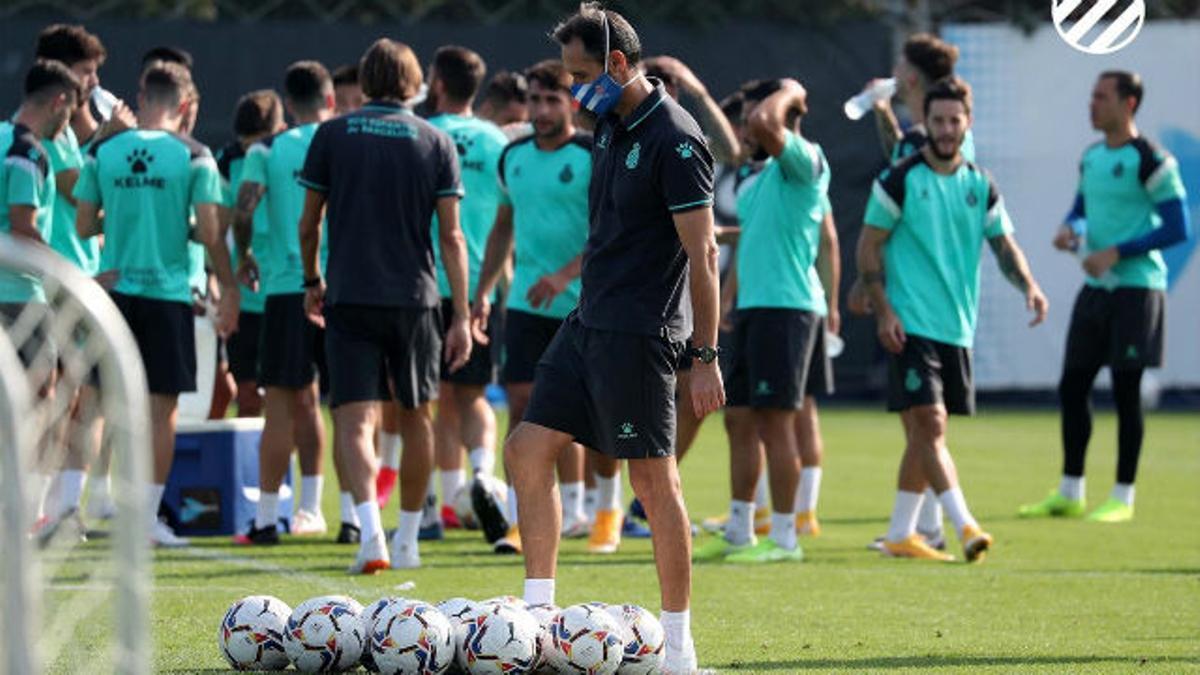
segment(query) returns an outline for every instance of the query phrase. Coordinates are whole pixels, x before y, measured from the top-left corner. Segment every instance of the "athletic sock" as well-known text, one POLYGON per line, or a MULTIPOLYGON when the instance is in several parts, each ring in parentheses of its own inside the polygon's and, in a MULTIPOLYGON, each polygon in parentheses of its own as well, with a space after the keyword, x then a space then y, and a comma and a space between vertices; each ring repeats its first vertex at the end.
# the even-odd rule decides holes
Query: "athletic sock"
POLYGON ((347 491, 340 492, 340 503, 341 521, 350 525, 361 528, 361 523, 354 503, 352 494, 347 491))
POLYGON ((771 527, 769 537, 773 541, 780 547, 789 550, 795 549, 797 544, 795 514, 793 513, 783 513, 773 512, 771 516, 771 527))
POLYGON ((822 473, 822 467, 811 467, 801 469, 800 480, 793 510, 797 513, 812 513, 816 511, 819 496, 822 473))
POLYGON ((690 619, 690 609, 679 612, 671 612, 663 610, 660 616, 660 621, 664 630, 666 644, 675 649, 684 649, 691 642, 690 619))
POLYGON ((263 529, 274 525, 277 519, 279 496, 279 492, 271 492, 261 491, 256 509, 255 526, 256 529, 263 529))
POLYGON ((754 499, 755 509, 764 509, 768 508, 769 502, 769 490, 766 470, 759 475, 756 485, 754 499))
POLYGON ((1068 499, 1078 501, 1084 499, 1086 485, 1084 476, 1073 476, 1063 475, 1060 482, 1059 490, 1059 494, 1068 499))
POLYGON ((725 539, 732 544, 740 546, 750 542, 754 528, 755 503, 731 499, 729 518, 725 527, 725 539))
POLYGON ((555 601, 555 579, 551 578, 547 579, 537 579, 527 578, 524 582, 524 599, 527 604, 532 605, 553 605, 555 601))
POLYGON ((1144 437, 1144 414, 1141 403, 1141 383, 1143 372, 1140 368, 1135 370, 1117 370, 1112 373, 1113 393, 1118 419, 1118 455, 1116 483, 1132 486, 1135 481, 1144 437))
POLYGON ((495 456, 494 450, 483 446, 472 449, 468 454, 468 460, 472 468, 473 473, 490 476, 494 474, 495 456))
POLYGON ((1093 368, 1070 368, 1063 371, 1058 390, 1061 414, 1061 437, 1063 449, 1063 474, 1075 476, 1083 476, 1087 449, 1093 426, 1091 395, 1097 369, 1093 368))
POLYGON ((1135 486, 1131 484, 1115 483, 1111 493, 1111 498, 1121 502, 1130 507, 1134 506, 1135 490, 1135 486))
POLYGON ((60 501, 58 507, 59 513, 65 513, 72 509, 80 509, 82 495, 87 479, 87 475, 83 470, 67 469, 60 472, 59 477, 59 497, 60 501))
POLYGON ((90 481, 89 504, 94 500, 98 503, 105 502, 111 502, 111 479, 110 475, 106 474, 102 476, 93 476, 90 481))
POLYGON ((398 471, 400 465, 400 461, 402 446, 402 437, 398 434, 394 434, 380 431, 380 452, 381 462, 383 466, 398 471))
POLYGON ((399 516, 399 524, 394 536, 401 546, 417 546, 417 541, 418 533, 421 521, 421 511, 410 512, 401 510, 399 516))
POLYGON ((565 521, 579 517, 584 511, 584 483, 581 481, 572 483, 564 483, 560 485, 560 489, 562 502, 563 520, 565 521))
POLYGON ((943 510, 938 498, 932 488, 927 488, 922 494, 922 499, 918 514, 916 531, 928 536, 940 535, 943 531, 943 510))
POLYGON ((381 522, 381 515, 377 501, 373 500, 360 503, 355 507, 360 525, 360 537, 362 541, 368 541, 383 533, 381 522))
POLYGON ((896 496, 890 523, 886 538, 890 542, 899 543, 915 533, 918 514, 923 493, 898 490, 896 496))
POLYGON ((465 484, 465 472, 462 468, 450 470, 439 470, 438 474, 442 492, 442 500, 444 504, 453 504, 456 497, 465 484))
POLYGON ((518 523, 518 511, 517 494, 514 487, 510 485, 507 488, 507 518, 510 526, 515 527, 518 523))
POLYGON ((939 499, 960 537, 967 526, 977 526, 977 523, 967 507, 964 496, 959 485, 940 493, 939 499))
POLYGON ((39 472, 35 472, 31 474, 36 502, 36 519, 39 520, 46 516, 45 508, 49 491, 51 486, 51 476, 39 472))
POLYGON ((318 474, 310 476, 302 476, 302 489, 300 509, 316 514, 320 512, 320 500, 323 489, 323 475, 318 474))
POLYGON ((621 509, 621 491, 620 474, 618 473, 610 477, 596 476, 597 492, 597 502, 596 507, 598 511, 609 511, 621 509))

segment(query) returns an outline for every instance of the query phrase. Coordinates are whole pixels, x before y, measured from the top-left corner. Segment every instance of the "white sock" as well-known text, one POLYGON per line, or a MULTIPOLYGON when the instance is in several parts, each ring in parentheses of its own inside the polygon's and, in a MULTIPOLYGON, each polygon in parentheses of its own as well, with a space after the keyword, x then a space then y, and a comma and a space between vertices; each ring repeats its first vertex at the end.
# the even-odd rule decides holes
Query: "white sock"
POLYGON ((590 524, 595 521, 598 499, 598 489, 594 487, 590 488, 585 488, 584 505, 584 511, 590 524))
POLYGON ((533 579, 527 578, 524 582, 524 601, 530 605, 544 604, 553 605, 555 601, 555 579, 551 578, 547 579, 533 579))
POLYGON ((896 497, 886 540, 896 543, 902 541, 915 533, 917 517, 922 497, 922 493, 897 490, 896 497))
POLYGON ((462 468, 451 470, 439 470, 438 473, 442 494, 441 493, 443 503, 452 505, 459 491, 465 486, 465 472, 462 468))
POLYGON ((255 528, 260 529, 271 526, 276 523, 277 517, 279 496, 278 492, 271 492, 261 491, 256 509, 255 528))
POLYGON ((748 502, 736 500, 731 500, 729 518, 725 527, 725 539, 735 545, 744 545, 749 543, 753 534, 755 506, 754 502, 748 502))
POLYGON ((596 507, 598 511, 617 510, 621 510, 621 493, 620 474, 618 473, 608 478, 596 475, 597 493, 597 500, 596 507))
POLYGON ((794 549, 797 544, 795 518, 795 513, 784 513, 772 512, 771 519, 770 539, 782 548, 790 550, 794 549))
POLYGON ((800 479, 794 509, 796 513, 812 513, 816 511, 819 496, 822 473, 822 467, 811 467, 801 469, 800 479))
POLYGON ((323 488, 323 475, 319 474, 311 476, 302 476, 302 486, 301 503, 300 508, 315 514, 320 512, 320 500, 323 488))
POLYGON ((478 447, 469 451, 468 456, 468 460, 472 468, 473 472, 485 475, 494 475, 495 455, 491 448, 483 447, 478 447))
POLYGON ((149 506, 153 522, 157 520, 157 515, 165 493, 165 484, 152 484, 149 491, 149 506))
POLYGON ((685 610, 681 612, 670 612, 663 610, 660 616, 660 622, 663 627, 668 648, 679 649, 685 649, 692 641, 690 626, 690 610, 685 610))
POLYGON ((1128 506, 1134 506, 1135 488, 1133 484, 1129 484, 1115 483, 1111 493, 1112 498, 1121 502, 1128 506))
POLYGON ((514 487, 509 485, 507 489, 507 516, 510 526, 516 526, 518 523, 518 513, 517 494, 514 487))
POLYGON ((381 521, 381 516, 377 501, 373 500, 368 501, 357 504, 355 508, 360 524, 361 541, 368 541, 383 533, 381 521))
POLYGON ((931 488, 927 488, 922 495, 922 501, 918 514, 917 531, 925 535, 940 535, 943 531, 943 513, 941 504, 935 492, 931 488))
POLYGON ((402 440, 401 435, 380 431, 380 456, 382 466, 398 471, 400 465, 400 461, 402 446, 402 440))
POLYGON ((1063 475, 1060 482, 1059 491, 1060 495, 1068 499, 1078 501, 1084 499, 1086 486, 1084 477, 1080 476, 1078 477, 1063 475))
POLYGON ((89 500, 95 500, 98 502, 106 502, 111 501, 111 477, 107 474, 101 477, 93 476, 90 482, 91 486, 89 496, 89 500))
POLYGON ((87 475, 84 471, 67 469, 60 472, 59 477, 60 490, 59 495, 59 513, 64 513, 71 509, 77 509, 81 506, 82 494, 86 483, 87 475))
POLYGON ((358 516, 352 496, 350 492, 344 491, 340 493, 340 503, 341 521, 348 524, 361 528, 361 522, 358 516))
POLYGON ((36 501, 36 519, 40 519, 46 516, 45 507, 52 480, 51 476, 39 472, 35 472, 31 475, 36 501))
POLYGON ((764 509, 768 508, 769 502, 769 489, 766 470, 764 470, 759 476, 755 489, 754 502, 756 509, 764 509))
POLYGON ((581 481, 570 483, 561 483, 560 490, 562 502, 563 520, 567 520, 577 518, 584 513, 584 483, 581 481))
POLYGON ((421 523, 421 511, 412 512, 400 510, 399 524, 394 536, 401 546, 416 546, 419 528, 421 523))
POLYGON ((968 509, 960 487, 956 486, 945 491, 938 496, 957 533, 961 536, 964 527, 978 525, 968 509))

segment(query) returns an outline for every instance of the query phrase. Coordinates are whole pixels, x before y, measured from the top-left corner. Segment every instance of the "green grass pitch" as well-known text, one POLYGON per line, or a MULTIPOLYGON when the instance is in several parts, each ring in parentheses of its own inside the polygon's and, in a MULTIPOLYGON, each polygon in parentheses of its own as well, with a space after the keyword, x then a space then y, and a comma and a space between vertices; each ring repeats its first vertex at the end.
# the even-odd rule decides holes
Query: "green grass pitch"
MULTIPOLYGON (((997 540, 991 556, 979 566, 884 559, 864 546, 886 528, 902 440, 898 420, 880 411, 830 408, 822 414, 827 454, 819 514, 825 531, 819 539, 802 541, 808 558, 803 564, 748 568, 718 564, 697 566, 694 579, 693 626, 702 667, 741 673, 906 670, 912 672, 1200 672, 1200 415, 1158 413, 1148 418, 1135 521, 1127 525, 1103 525, 1074 521, 1019 521, 1016 506, 1042 497, 1057 482, 1060 465, 1057 416, 1052 412, 986 412, 972 419, 951 419, 949 438, 971 509, 997 540)), ((233 600, 248 594, 273 594, 292 605, 317 594, 346 592, 366 604, 387 593, 435 601, 455 595, 477 598, 522 592, 521 559, 491 555, 478 532, 451 532, 446 541, 422 545, 423 568, 358 579, 344 575, 354 551, 323 540, 287 538, 276 548, 248 550, 221 539, 198 540, 192 550, 156 552, 153 603, 154 666, 162 673, 224 672, 215 637, 222 613, 233 600), (404 593, 395 587, 410 580, 416 589, 404 593)), ((104 543, 90 543, 70 554, 46 554, 55 571, 47 586, 44 639, 70 643, 50 665, 49 671, 98 672, 88 665, 100 662, 109 621, 101 610, 109 600, 88 575, 104 554, 104 543)), ((649 541, 626 541, 616 556, 587 555, 582 541, 567 542, 562 549, 558 586, 559 605, 591 600, 638 603, 657 612, 659 603, 649 541)), ((682 466, 687 501, 693 520, 725 511, 728 498, 727 447, 719 416, 707 420, 697 445, 682 466)), ((1089 504, 1104 500, 1115 476, 1115 423, 1111 411, 1099 414, 1088 465, 1089 504)), ((336 483, 330 471, 323 507, 332 527, 337 523, 336 483)), ((385 513, 385 526, 395 525, 395 502, 385 513)))

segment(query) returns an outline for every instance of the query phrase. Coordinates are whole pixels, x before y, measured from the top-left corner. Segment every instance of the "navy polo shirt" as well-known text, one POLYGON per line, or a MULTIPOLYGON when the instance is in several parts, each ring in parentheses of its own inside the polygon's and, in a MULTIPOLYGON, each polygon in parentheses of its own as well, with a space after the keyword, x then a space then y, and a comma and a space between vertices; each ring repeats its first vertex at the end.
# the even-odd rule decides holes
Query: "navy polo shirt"
POLYGON ((673 223, 673 214, 713 206, 713 162, 705 137, 691 115, 667 95, 660 81, 652 80, 654 91, 624 120, 612 113, 599 120, 594 137, 592 175, 589 190, 589 234, 584 253, 579 317, 585 327, 662 336, 680 342, 691 334, 691 313, 688 304, 688 260, 673 223))
POLYGON ((322 123, 315 132, 298 179, 307 188, 326 193, 328 250, 326 304, 347 304, 398 307, 432 308, 439 305, 431 226, 438 198, 463 195, 456 148, 449 136, 397 104, 372 100, 359 110, 322 123))

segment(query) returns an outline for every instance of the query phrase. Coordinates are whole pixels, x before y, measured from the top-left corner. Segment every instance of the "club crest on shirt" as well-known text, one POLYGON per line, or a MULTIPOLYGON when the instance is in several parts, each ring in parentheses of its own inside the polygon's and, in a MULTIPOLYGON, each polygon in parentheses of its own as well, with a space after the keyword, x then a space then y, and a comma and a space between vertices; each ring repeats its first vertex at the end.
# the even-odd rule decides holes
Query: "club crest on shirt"
POLYGON ((565 164, 562 170, 559 174, 559 178, 560 182, 566 184, 570 183, 573 179, 574 175, 570 164, 565 164))
POLYGON ((677 146, 675 150, 683 160, 690 159, 695 153, 695 149, 689 141, 684 141, 677 146))
POLYGON ((975 207, 978 203, 978 199, 974 191, 969 191, 966 196, 966 202, 969 207, 975 207))
POLYGON ((1122 162, 1117 162, 1114 166, 1112 170, 1112 174, 1114 178, 1121 178, 1124 173, 1124 166, 1122 162))
POLYGON ((632 170, 637 167, 640 159, 640 143, 635 142, 631 148, 626 158, 625 163, 627 169, 632 170))
POLYGON ((609 143, 610 137, 609 133, 610 132, 606 131, 602 134, 601 134, 596 142, 596 147, 599 149, 607 149, 609 143))

